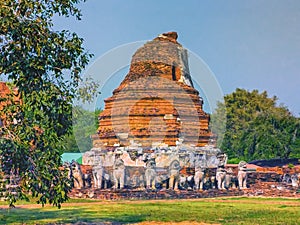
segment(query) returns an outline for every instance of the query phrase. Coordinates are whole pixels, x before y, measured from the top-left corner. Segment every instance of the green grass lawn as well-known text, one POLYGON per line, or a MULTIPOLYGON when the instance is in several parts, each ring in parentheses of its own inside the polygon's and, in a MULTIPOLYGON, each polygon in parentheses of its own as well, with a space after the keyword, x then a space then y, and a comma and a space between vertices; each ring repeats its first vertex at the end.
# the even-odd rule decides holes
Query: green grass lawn
POLYGON ((216 199, 202 199, 190 201, 186 200, 142 201, 133 201, 95 202, 87 201, 83 204, 77 204, 78 200, 73 200, 73 204, 68 206, 64 206, 60 209, 49 206, 42 208, 30 208, 0 209, 0 224, 36 224, 59 223, 74 223, 78 221, 87 222, 116 221, 124 223, 130 223, 146 221, 196 221, 210 223, 231 224, 229 225, 240 224, 250 224, 252 225, 259 224, 263 225, 268 224, 300 224, 300 200, 294 199, 239 198, 220 198, 216 199))

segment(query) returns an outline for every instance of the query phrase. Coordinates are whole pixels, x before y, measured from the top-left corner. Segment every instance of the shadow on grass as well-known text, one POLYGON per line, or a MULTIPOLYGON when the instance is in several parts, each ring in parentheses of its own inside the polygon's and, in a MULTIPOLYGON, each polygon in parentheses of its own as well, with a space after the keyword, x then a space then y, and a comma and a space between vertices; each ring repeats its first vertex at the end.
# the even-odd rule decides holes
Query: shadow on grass
POLYGON ((52 208, 46 207, 48 208, 34 209, 25 209, 21 208, 9 209, 0 209, 0 224, 58 224, 75 223, 79 222, 88 223, 111 222, 113 224, 122 224, 135 223, 145 221, 146 215, 130 213, 121 211, 117 212, 104 212, 91 210, 83 207, 78 208, 58 209, 52 208))

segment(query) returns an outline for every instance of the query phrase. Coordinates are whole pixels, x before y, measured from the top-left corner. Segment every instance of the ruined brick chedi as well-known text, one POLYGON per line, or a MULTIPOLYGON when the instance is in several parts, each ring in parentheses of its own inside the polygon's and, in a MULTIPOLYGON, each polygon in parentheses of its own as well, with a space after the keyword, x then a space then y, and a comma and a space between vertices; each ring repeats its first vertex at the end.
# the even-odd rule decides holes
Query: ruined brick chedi
POLYGON ((105 108, 99 117, 99 124, 98 135, 94 136, 93 146, 97 148, 120 146, 127 146, 135 143, 144 148, 162 145, 167 146, 174 146, 181 144, 198 147, 204 146, 208 144, 212 136, 209 127, 209 115, 203 111, 203 101, 198 92, 194 87, 189 71, 187 50, 182 47, 177 41, 177 32, 168 32, 160 35, 153 40, 146 43, 136 51, 132 58, 129 72, 121 83, 118 88, 113 91, 113 95, 105 100, 105 108))

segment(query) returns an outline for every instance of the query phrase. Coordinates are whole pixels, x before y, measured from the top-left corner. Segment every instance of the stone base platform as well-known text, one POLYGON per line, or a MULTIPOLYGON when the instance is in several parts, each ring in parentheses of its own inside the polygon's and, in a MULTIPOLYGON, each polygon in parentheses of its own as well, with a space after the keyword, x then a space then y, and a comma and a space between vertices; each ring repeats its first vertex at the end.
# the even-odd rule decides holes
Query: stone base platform
POLYGON ((244 195, 244 191, 236 189, 232 190, 215 190, 217 189, 211 190, 200 191, 186 190, 180 190, 176 191, 172 190, 130 190, 126 189, 122 190, 111 190, 89 189, 83 189, 81 190, 74 190, 70 193, 69 197, 81 198, 85 198, 107 200, 119 200, 121 199, 126 200, 130 200, 165 199, 187 199, 206 198, 234 196, 240 196, 244 195))
POLYGON ((258 184, 254 185, 247 189, 242 190, 236 189, 223 190, 213 189, 206 190, 202 191, 188 190, 179 190, 177 191, 160 189, 162 190, 135 190, 125 189, 121 190, 107 189, 103 190, 90 188, 91 189, 73 189, 69 196, 75 198, 84 198, 106 200, 137 200, 170 199, 192 199, 203 198, 226 197, 242 196, 249 197, 285 197, 300 198, 300 188, 293 187, 276 182, 265 182, 258 184))

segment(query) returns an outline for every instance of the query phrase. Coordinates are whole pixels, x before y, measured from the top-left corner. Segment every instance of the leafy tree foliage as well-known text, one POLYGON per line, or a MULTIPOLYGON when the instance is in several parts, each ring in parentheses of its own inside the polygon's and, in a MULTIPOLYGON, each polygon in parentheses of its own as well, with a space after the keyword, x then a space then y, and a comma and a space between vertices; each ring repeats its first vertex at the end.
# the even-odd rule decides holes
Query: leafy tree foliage
POLYGON ((299 146, 300 148, 300 120, 291 114, 289 110, 282 105, 277 106, 277 97, 269 97, 266 91, 259 93, 256 89, 250 92, 243 89, 236 89, 236 91, 225 96, 225 104, 219 103, 216 113, 212 115, 212 120, 215 125, 212 129, 214 133, 220 136, 222 141, 218 143, 219 147, 229 154, 229 158, 236 158, 245 160, 279 158, 287 158, 291 156, 300 156, 299 146), (226 127, 222 127, 221 120, 227 119, 226 127))
MULTIPOLYGON (((25 197, 24 193, 30 192, 34 196, 39 196, 39 203, 44 204, 48 202, 59 207, 61 203, 67 200, 67 194, 72 186, 64 171, 60 169, 61 163, 60 155, 61 141, 71 131, 72 123, 72 101, 77 95, 77 88, 81 80, 80 73, 87 64, 91 55, 86 52, 83 47, 83 39, 68 31, 54 31, 52 20, 54 15, 69 17, 73 16, 77 19, 81 18, 80 10, 75 6, 82 0, 1 0, 0 5, 0 46, 1 50, 0 63, 0 77, 10 81, 13 87, 17 87, 18 91, 17 97, 13 92, 1 101, 10 103, 0 113, 5 122, 1 130, 0 150, 2 174, 7 178, 12 177, 19 177, 22 185, 15 191, 21 197, 25 197)), ((15 201, 15 195, 5 192, 12 205, 15 201)), ((11 179, 6 179, 6 182, 11 182, 11 179)))
POLYGON ((96 134, 98 127, 99 122, 98 121, 98 117, 101 111, 100 109, 96 109, 94 112, 86 110, 79 106, 77 106, 73 108, 73 129, 71 134, 66 136, 63 140, 64 144, 65 142, 64 148, 64 152, 84 152, 90 150, 92 147, 92 143, 91 136, 92 134, 96 134))

